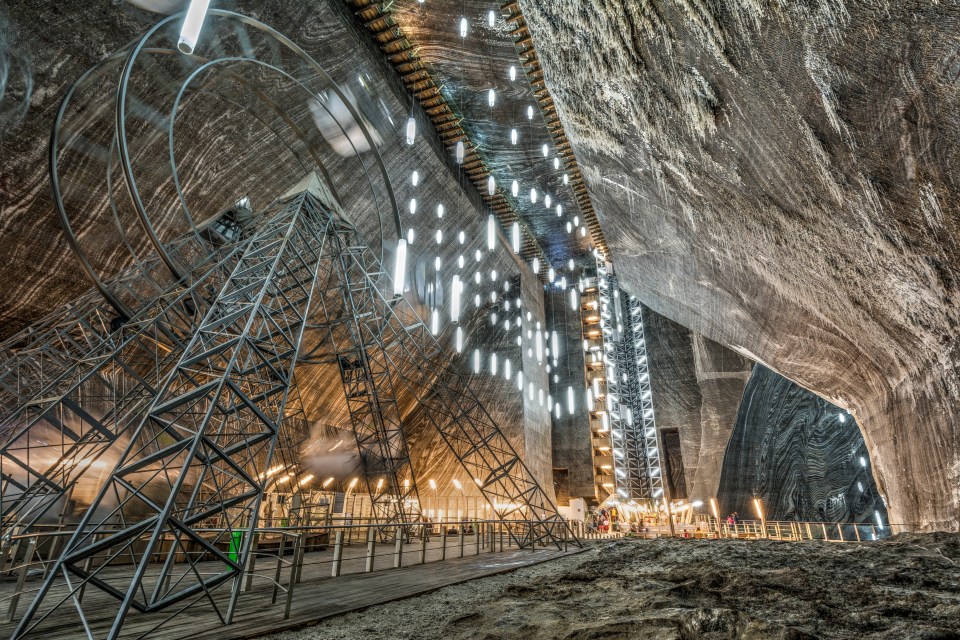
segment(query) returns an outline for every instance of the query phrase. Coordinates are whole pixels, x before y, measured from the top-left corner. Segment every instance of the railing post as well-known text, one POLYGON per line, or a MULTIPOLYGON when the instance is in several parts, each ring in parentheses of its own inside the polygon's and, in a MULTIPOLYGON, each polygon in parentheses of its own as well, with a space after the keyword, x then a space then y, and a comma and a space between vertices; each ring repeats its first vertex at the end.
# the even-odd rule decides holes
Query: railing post
POLYGON ((338 577, 341 572, 341 568, 344 538, 343 529, 338 529, 336 533, 334 549, 331 572, 332 577, 338 577))
POLYGON ((367 548, 366 555, 365 572, 372 572, 374 567, 375 555, 375 529, 372 527, 368 527, 367 532, 367 548))
POLYGON ((821 526, 823 534, 824 541, 828 541, 829 540, 825 523, 821 523, 821 526))
POLYGON ((251 542, 251 547, 247 559, 247 565, 245 569, 245 580, 244 591, 249 591, 252 587, 256 559, 259 539, 259 534, 254 533, 251 542))
POLYGON ((484 532, 482 523, 478 522, 477 527, 475 533, 475 541, 474 539, 475 547, 475 555, 479 555, 481 547, 482 537, 484 532))
POLYGON ((842 527, 840 523, 837 523, 837 526, 839 541, 843 542, 845 541, 844 536, 842 531, 842 527))
POLYGON ((402 559, 404 539, 403 525, 397 525, 397 529, 395 541, 395 549, 394 568, 400 568, 402 565, 402 559))
POLYGON ((464 557, 465 533, 466 529, 465 524, 462 520, 459 524, 460 535, 459 546, 459 556, 460 558, 464 557))
MULTIPOLYGON (((17 579, 17 584, 13 595, 11 599, 5 622, 10 622, 14 620, 18 604, 25 580, 29 569, 30 561, 37 544, 37 538, 32 536, 29 540, 21 569, 17 579)), ((11 569, 16 560, 16 555, 12 556, 11 569)))
POLYGON ((782 540, 781 526, 779 521, 778 520, 775 524, 777 539, 782 540))
POLYGON ((852 525, 854 526, 854 530, 857 542, 861 542, 861 539, 859 530, 859 526, 855 523, 852 525))
POLYGON ((285 547, 286 539, 285 535, 281 534, 280 542, 278 547, 277 562, 275 573, 271 604, 275 604, 278 595, 279 585, 281 574, 283 558, 285 547))
POLYGON ((427 553, 427 547, 428 539, 427 527, 425 526, 423 530, 423 534, 421 540, 420 557, 419 562, 422 564, 426 563, 427 553))
POLYGON ((293 558, 291 567, 289 583, 288 582, 284 614, 284 619, 289 619, 292 604, 292 600, 295 584, 300 581, 300 568, 302 564, 303 555, 303 534, 297 534, 294 544, 293 558))

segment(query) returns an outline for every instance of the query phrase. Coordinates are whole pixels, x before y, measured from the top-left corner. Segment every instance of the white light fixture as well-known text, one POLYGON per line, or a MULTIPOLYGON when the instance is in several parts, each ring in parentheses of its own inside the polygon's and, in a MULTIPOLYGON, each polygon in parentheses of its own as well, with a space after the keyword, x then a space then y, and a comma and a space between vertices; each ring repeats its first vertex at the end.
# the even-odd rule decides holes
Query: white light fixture
POLYGON ((416 170, 414 170, 411 175, 411 182, 414 187, 418 186, 419 180, 419 172, 416 170))
POLYGON ((545 208, 549 209, 551 205, 551 201, 552 201, 550 194, 546 194, 544 200, 545 208))
POLYGON ((572 386, 568 386, 567 395, 568 414, 573 415, 575 410, 574 392, 572 386))
POLYGON ((458 327, 456 331, 456 349, 457 353, 462 353, 463 347, 463 331, 461 327, 458 327))
POLYGON ((571 287, 570 291, 570 295, 571 307, 575 312, 578 308, 578 297, 577 290, 571 287))
POLYGON ((538 257, 534 257, 532 261, 532 269, 535 274, 538 274, 540 270, 540 262, 538 257))
POLYGON ((566 172, 563 176, 563 184, 566 185, 568 184, 569 180, 569 176, 566 172))
POLYGON ((586 391, 586 400, 588 411, 593 411, 594 409, 593 395, 591 389, 588 388, 586 391))
POLYGON ((557 171, 560 167, 560 162, 559 157, 555 157, 553 161, 555 171, 556 169, 557 171))
POLYGON ((584 237, 587 235, 587 231, 586 227, 580 227, 580 234, 583 238, 584 237))
POLYGON ((516 145, 518 140, 518 133, 516 128, 511 128, 510 135, 511 140, 511 144, 516 145))
POLYGON ((451 303, 451 322, 459 322, 461 302, 462 284, 459 275, 454 275, 452 280, 451 303))
POLYGON ((491 108, 495 106, 496 98, 495 90, 491 87, 488 91, 488 104, 491 108))
POLYGON ((407 242, 402 238, 398 240, 394 274, 394 295, 401 295, 404 289, 406 264, 407 242))
POLYGON ((538 193, 536 188, 531 188, 530 194, 530 198, 532 203, 536 203, 538 198, 538 193))
POLYGON ((496 18, 494 10, 490 10, 488 14, 488 26, 493 27, 495 23, 496 18))
POLYGON ((556 275, 554 268, 550 267, 548 270, 548 282, 553 283, 555 279, 556 275))
POLYGON ((456 149, 455 154, 456 152, 456 160, 458 164, 462 164, 464 159, 465 151, 464 143, 462 140, 457 142, 456 149))
POLYGON ((566 230, 568 234, 572 232, 572 223, 569 221, 567 221, 566 226, 566 230))
POLYGON ((409 212, 414 215, 417 209, 417 200, 413 197, 409 202, 409 212))
POLYGON ((497 373, 497 357, 496 353, 492 353, 490 361, 490 374, 495 376, 497 373))
POLYGON ((518 222, 514 221, 512 224, 512 242, 513 250, 516 254, 520 252, 520 231, 518 222))
POLYGON ((493 196, 496 190, 496 182, 494 176, 490 175, 488 178, 487 189, 488 187, 488 195, 493 196))
POLYGON ((409 228, 407 234, 407 243, 412 245, 415 239, 415 231, 413 228, 409 228))
POLYGON ((517 180, 513 180, 512 183, 511 188, 511 192, 513 196, 513 197, 517 197, 519 192, 519 185, 517 180))
POLYGON ((412 115, 407 121, 406 132, 406 141, 408 145, 413 145, 415 140, 416 132, 416 121, 412 115))
POLYGON ((533 120, 534 110, 532 105, 528 105, 527 110, 527 114, 528 120, 533 120))
POLYGON ((435 336, 438 334, 439 328, 439 310, 433 307, 431 317, 431 334, 435 336))
POLYGON ((468 22, 466 17, 461 17, 459 30, 461 38, 465 38, 467 34, 468 26, 468 22))
POLYGON ((190 4, 186 13, 179 37, 178 48, 182 53, 189 55, 193 53, 206 15, 209 4, 209 0, 191 0, 190 4))
POLYGON ((444 205, 442 204, 438 204, 437 207, 437 218, 442 219, 444 215, 445 211, 444 205))
POLYGON ((549 154, 549 148, 547 144, 546 143, 542 145, 542 153, 543 157, 547 157, 549 154))
POLYGON ((473 372, 478 375, 480 371, 480 353, 479 349, 475 349, 473 353, 473 372))
POLYGON ((487 221, 487 247, 488 251, 493 251, 495 244, 495 218, 493 214, 489 214, 487 221))
POLYGON ((511 366, 511 362, 509 358, 505 360, 504 367, 504 375, 505 379, 509 381, 511 379, 512 373, 511 366))
POLYGON ((512 65, 511 65, 509 69, 509 78, 511 82, 515 81, 516 79, 516 67, 512 65))

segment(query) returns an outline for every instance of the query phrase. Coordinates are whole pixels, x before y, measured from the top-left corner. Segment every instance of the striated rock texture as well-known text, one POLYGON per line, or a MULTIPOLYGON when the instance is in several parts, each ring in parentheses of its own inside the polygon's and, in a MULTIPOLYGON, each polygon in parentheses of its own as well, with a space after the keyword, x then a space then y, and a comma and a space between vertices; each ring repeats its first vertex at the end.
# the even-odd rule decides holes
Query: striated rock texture
POLYGON ((701 400, 698 463, 688 490, 689 499, 705 501, 717 496, 724 459, 720 452, 725 451, 734 428, 744 389, 751 374, 752 363, 734 352, 698 334, 692 334, 696 374, 701 400))
POLYGON ((872 522, 876 510, 887 523, 886 509, 878 493, 866 459, 866 447, 856 422, 843 411, 763 366, 757 365, 747 384, 734 429, 724 456, 718 496, 719 509, 723 515, 735 511, 745 518, 756 518, 753 497, 761 497, 768 520, 792 520, 822 522, 872 522))
POLYGON ((688 0, 636 3, 520 0, 547 80, 599 211, 623 286, 659 313, 770 368, 852 412, 862 426, 877 480, 894 520, 925 529, 957 529, 960 524, 960 456, 957 436, 958 356, 958 184, 955 170, 960 139, 960 56, 960 5, 955 3, 842 1, 701 3, 688 0))
MULTIPOLYGON (((486 251, 486 215, 475 192, 462 190, 450 169, 451 159, 440 150, 433 131, 423 128, 413 146, 406 144, 402 129, 410 110, 405 95, 396 93, 396 74, 355 30, 349 13, 339 2, 281 3, 247 0, 228 7, 258 18, 282 32, 312 55, 340 86, 359 98, 381 141, 379 149, 394 186, 405 228, 417 233, 409 253, 411 294, 422 318, 429 319, 430 307, 424 303, 426 285, 441 280, 435 300, 443 319, 437 339, 447 345, 453 370, 473 377, 473 388, 511 442, 529 460, 534 475, 551 495, 550 420, 536 398, 538 389, 547 390, 546 372, 527 363, 526 375, 536 384, 533 402, 501 374, 505 358, 512 358, 514 374, 521 368, 521 348, 515 341, 518 329, 504 329, 505 311, 497 325, 489 319, 504 303, 506 281, 514 284, 510 295, 543 322, 542 290, 532 282, 531 270, 514 256, 502 234, 497 238, 495 251, 486 251), (458 272, 467 285, 462 316, 466 337, 464 354, 455 355, 448 289, 453 274, 458 272), (472 375, 471 354, 474 347, 482 348, 482 375, 472 375), (496 348, 500 363, 497 375, 490 374, 490 354, 496 348), (407 209, 410 198, 419 200, 416 214, 407 209), (435 213, 441 203, 447 208, 443 219, 435 213), (419 184, 413 186, 411 172, 419 170, 419 184), (447 241, 434 242, 438 229, 447 241)), ((88 67, 137 36, 162 17, 124 3, 40 2, 11 4, 3 18, 9 26, 0 45, 9 40, 29 63, 35 89, 25 118, 8 119, 0 135, 0 237, 5 259, 0 272, 6 287, 0 293, 0 336, 9 334, 89 288, 55 220, 47 175, 47 142, 56 108, 68 86, 88 67)), ((177 142, 190 157, 185 163, 191 209, 210 215, 246 194, 258 208, 286 189, 308 170, 281 150, 274 133, 219 101, 192 100, 177 142)), ((297 94, 295 103, 283 102, 298 125, 311 129, 316 150, 351 204, 348 211, 371 245, 378 248, 382 231, 355 158, 340 159, 317 134, 304 96, 297 94)), ((423 415, 413 411, 409 392, 397 391, 416 451, 413 462, 422 483, 433 476, 442 486, 441 492, 456 493, 451 480, 458 477, 468 493, 475 486, 423 415)), ((329 364, 305 364, 297 368, 297 380, 307 415, 318 433, 336 432, 349 424, 337 368, 329 364)), ((79 231, 86 246, 103 245, 99 266, 113 273, 131 260, 128 251, 117 242, 108 222, 84 220, 79 231)), ((264 81, 272 95, 283 94, 282 88, 264 81)), ((160 162, 143 162, 143 167, 163 166, 160 162)), ((144 196, 163 200, 155 192, 144 196)), ((519 314, 515 304, 509 317, 519 314)))

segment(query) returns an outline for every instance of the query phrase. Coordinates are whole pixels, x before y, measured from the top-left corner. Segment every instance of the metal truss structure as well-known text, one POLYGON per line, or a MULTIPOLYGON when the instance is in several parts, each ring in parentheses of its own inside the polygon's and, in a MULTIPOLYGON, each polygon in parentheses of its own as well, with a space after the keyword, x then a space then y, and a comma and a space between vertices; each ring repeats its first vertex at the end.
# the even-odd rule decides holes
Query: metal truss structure
MULTIPOLYGON (((128 611, 155 612, 187 600, 207 599, 211 590, 233 578, 234 590, 226 620, 231 616, 260 503, 269 480, 267 473, 278 441, 299 350, 318 277, 329 218, 318 201, 306 191, 276 205, 280 210, 263 214, 268 221, 244 247, 233 270, 170 372, 155 393, 111 474, 69 541, 18 627, 17 634, 24 633, 53 582, 63 579, 73 600, 79 590, 92 585, 117 598, 120 604, 109 637, 117 637, 128 611), (218 571, 199 572, 197 563, 211 556, 224 564, 218 571), (243 547, 234 559, 224 551, 236 534, 243 535, 243 547), (92 571, 88 560, 106 552, 108 556, 92 571), (108 570, 119 563, 133 566, 118 576, 108 570), (218 526, 213 535, 204 534, 203 527, 218 526), (154 560, 158 553, 164 558, 158 567, 154 560)), ((82 624, 87 628, 83 608, 77 605, 82 624)))
MULTIPOLYGON (((128 323, 130 335, 120 342, 141 353, 146 340, 161 336, 165 347, 138 362, 122 349, 102 361, 137 379, 106 424, 86 416, 89 426, 58 460, 56 488, 38 474, 26 499, 18 501, 21 519, 64 493, 77 465, 62 459, 99 454, 122 439, 125 449, 19 624, 15 638, 30 630, 58 607, 75 605, 84 626, 86 617, 78 594, 94 586, 119 601, 109 638, 118 637, 130 609, 146 614, 208 601, 226 623, 232 616, 262 497, 273 481, 268 472, 277 454, 294 457, 306 431, 294 376, 305 331, 324 333, 339 368, 378 524, 418 521, 419 500, 404 436, 400 399, 419 404, 456 459, 471 476, 500 519, 517 523, 507 531, 519 546, 561 545, 568 536, 565 522, 463 378, 451 370, 445 351, 403 297, 385 297, 383 266, 349 222, 337 217, 308 189, 261 214, 259 231, 204 278, 147 308, 162 309, 156 315, 128 323), (192 294, 206 291, 219 276, 223 283, 195 327, 181 314, 192 294), (211 593, 223 584, 233 585, 226 611, 219 611, 211 593), (55 583, 68 593, 46 610, 40 608, 55 583), (237 539, 243 540, 233 556, 224 551, 237 539), (144 368, 154 372, 149 380, 135 374, 144 368), (221 274, 226 263, 234 265, 228 277, 221 274), (200 564, 216 559, 218 570, 200 564), (171 338, 179 337, 183 347, 176 348, 171 338)), ((80 382, 102 384, 103 364, 80 382)), ((56 404, 58 411, 76 410, 68 395, 56 404)))
MULTIPOLYGON (((383 247, 371 248, 342 208, 381 218, 387 206, 400 238, 403 231, 386 167, 352 102, 305 52, 267 25, 224 9, 209 9, 205 29, 220 33, 211 58, 179 55, 175 46, 179 16, 167 17, 124 50, 115 53, 83 75, 64 97, 51 138, 51 176, 57 208, 70 244, 96 289, 3 345, 0 386, 5 415, 0 416, 0 507, 4 532, 33 532, 53 519, 70 531, 13 635, 18 639, 56 612, 75 610, 88 638, 95 637, 88 622, 92 606, 102 618, 104 602, 116 603, 106 638, 119 638, 129 613, 158 614, 158 627, 193 606, 210 606, 225 624, 232 620, 265 494, 278 485, 277 460, 294 492, 301 485, 295 469, 309 426, 296 377, 297 365, 313 366, 307 345, 324 346, 340 377, 381 535, 421 518, 416 483, 405 438, 406 416, 414 409, 433 425, 519 547, 562 546, 571 538, 565 522, 463 377, 452 369, 449 354, 403 296, 387 296, 393 288, 383 269, 383 247), (176 164, 174 127, 184 93, 222 91, 228 103, 237 90, 260 101, 246 112, 258 117, 270 112, 296 140, 284 142, 309 178, 255 216, 220 215, 199 224, 188 210, 176 164), (350 176, 339 194, 320 156, 316 127, 302 127, 255 83, 263 72, 272 78, 264 85, 300 105, 321 95, 338 97, 366 138, 375 170, 360 160, 336 159, 338 175, 350 176), (131 260, 104 260, 97 245, 74 231, 69 212, 112 222, 131 260), (65 523, 65 507, 80 478, 95 468, 103 475, 90 505, 77 523, 65 523), (166 149, 170 171, 142 164, 166 149), (150 193, 150 210, 165 213, 152 219, 141 193, 150 193), (359 198, 356 183, 370 188, 369 199, 359 198), (111 268, 132 262, 132 266, 110 276, 111 268)), ((336 105, 318 103, 333 119, 336 105)))
POLYGON ((600 292, 600 319, 604 343, 604 361, 607 368, 607 406, 613 445, 616 493, 620 500, 649 500, 663 498, 663 481, 660 461, 659 444, 652 399, 652 391, 640 305, 636 298, 619 289, 616 276, 604 264, 598 264, 598 277, 600 292))

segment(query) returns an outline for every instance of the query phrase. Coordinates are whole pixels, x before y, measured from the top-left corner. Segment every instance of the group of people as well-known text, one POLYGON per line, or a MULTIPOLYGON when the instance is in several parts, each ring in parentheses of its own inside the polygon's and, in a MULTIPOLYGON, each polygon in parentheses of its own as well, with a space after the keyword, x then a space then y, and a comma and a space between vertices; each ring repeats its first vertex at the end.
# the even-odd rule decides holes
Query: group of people
POLYGON ((733 512, 727 516, 726 521, 728 525, 733 526, 739 524, 741 521, 739 516, 737 512, 733 512))

